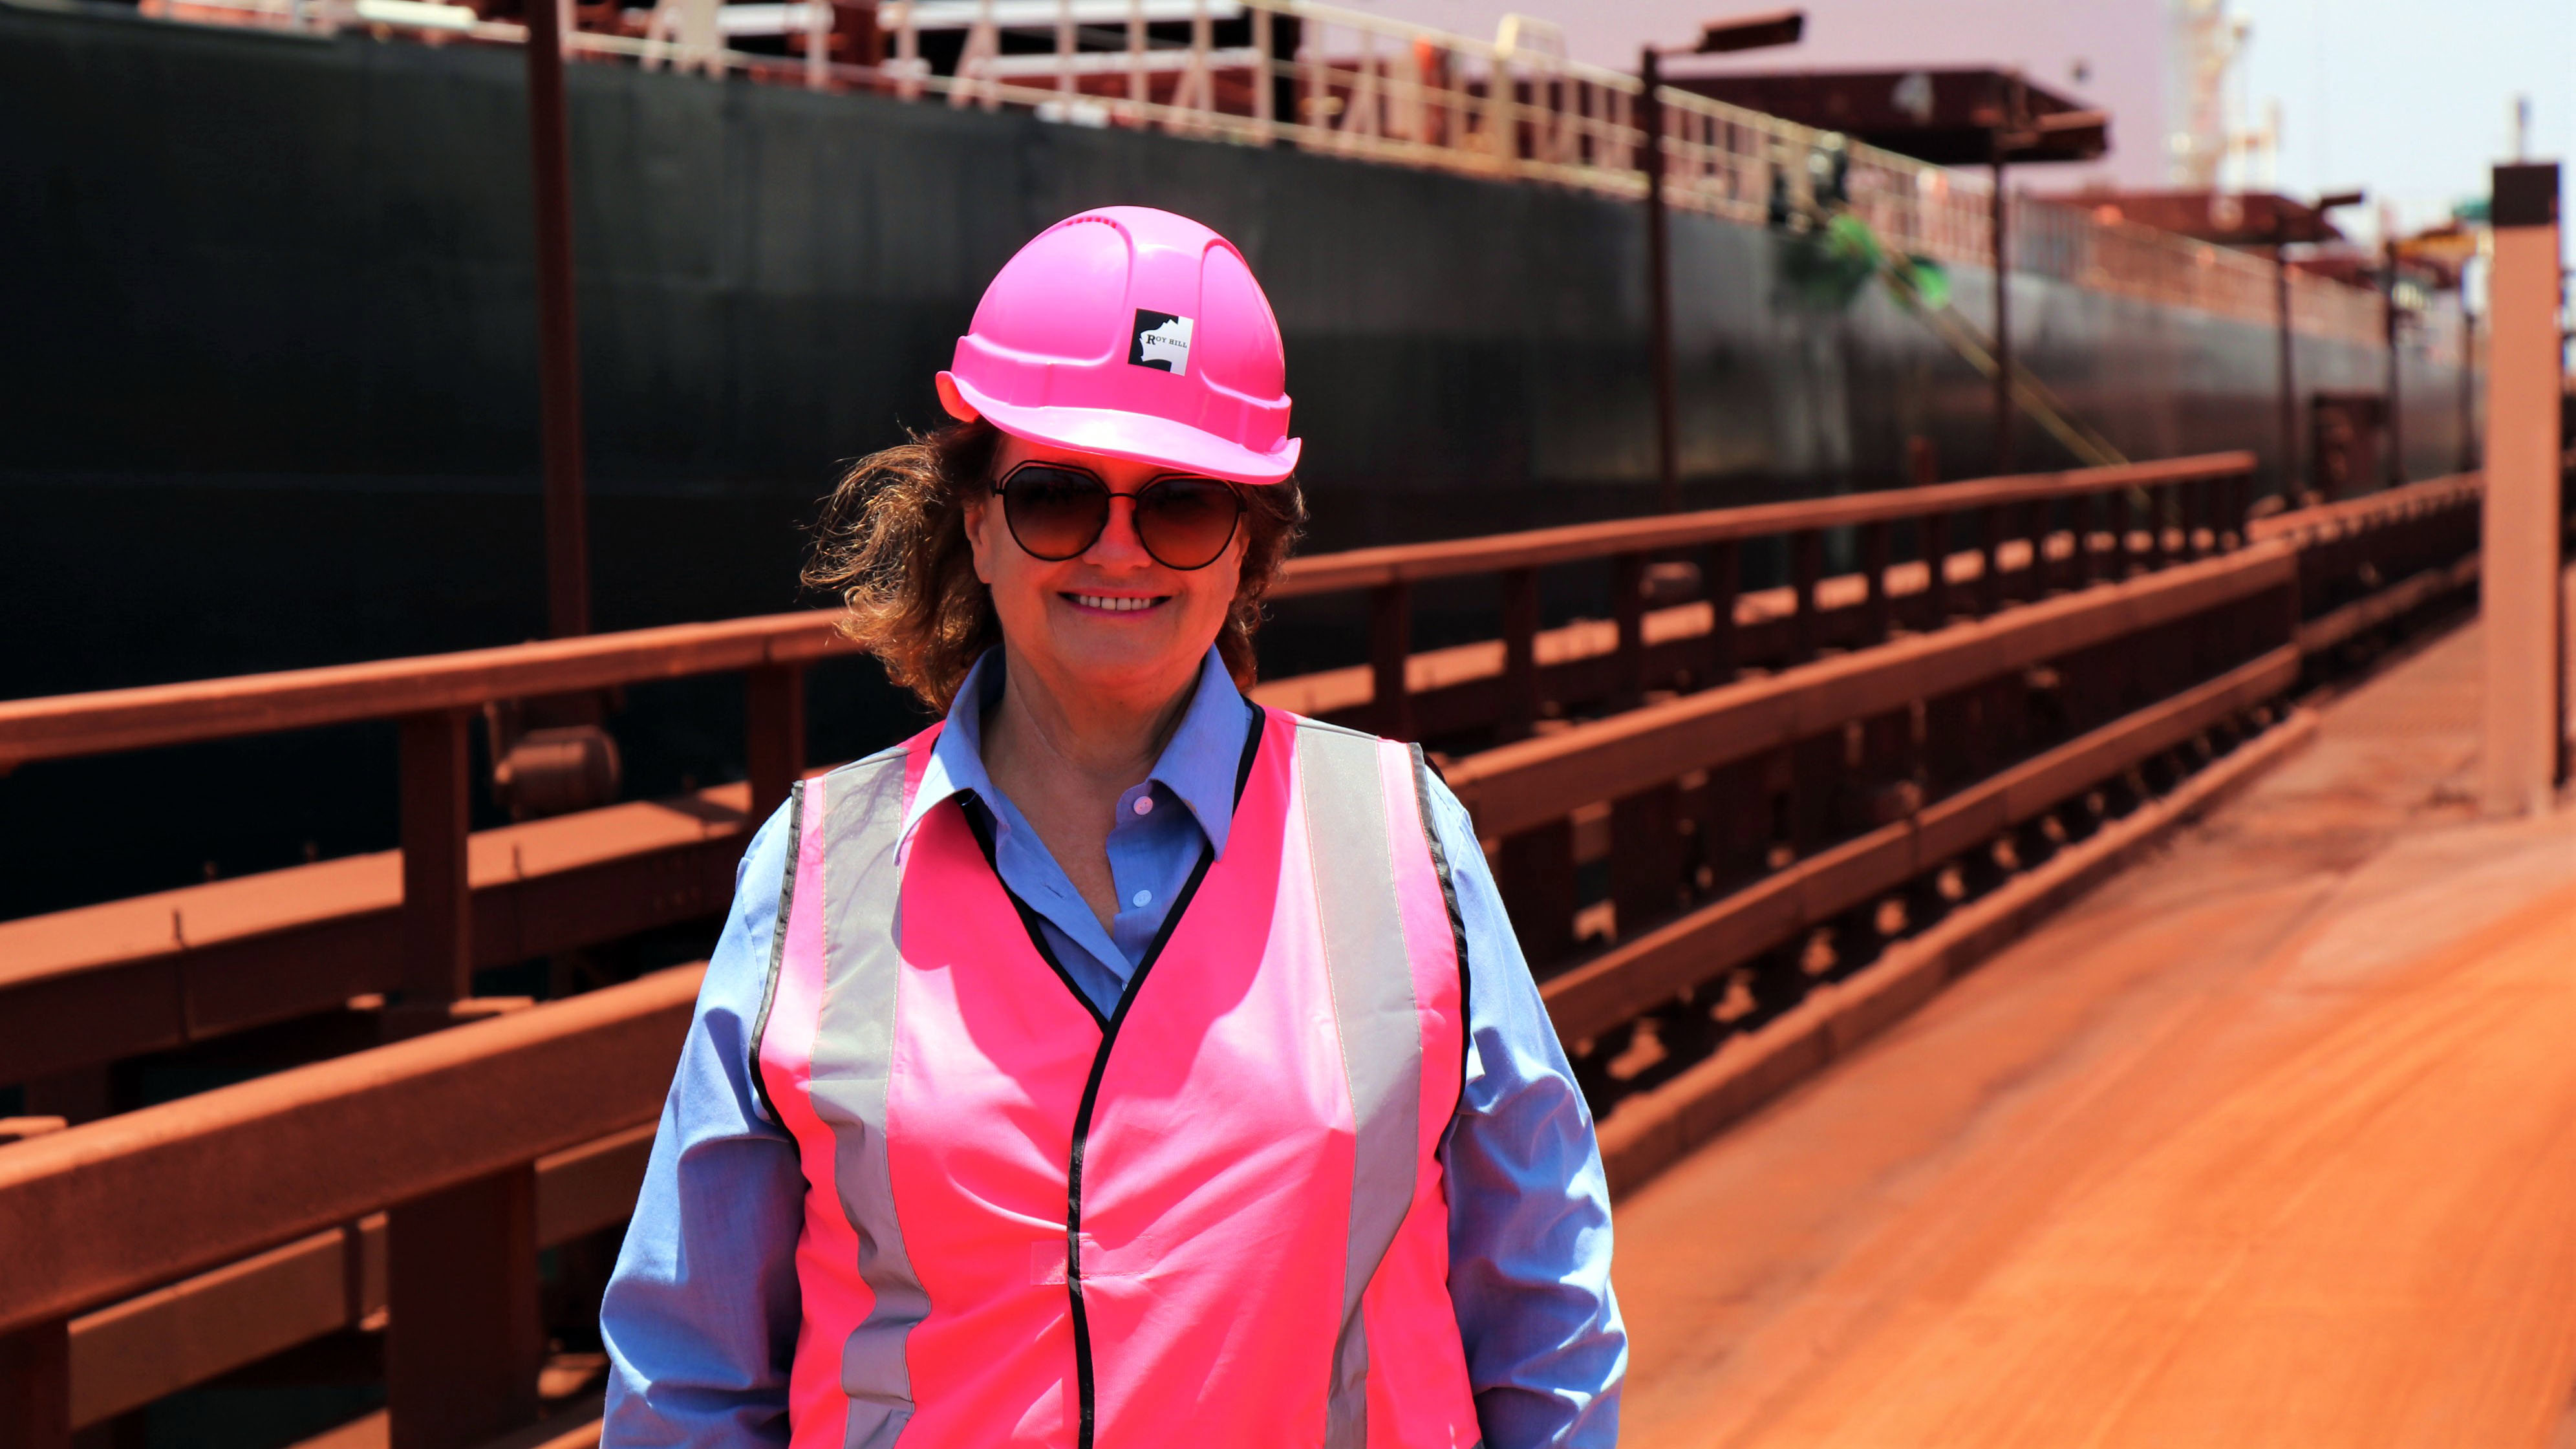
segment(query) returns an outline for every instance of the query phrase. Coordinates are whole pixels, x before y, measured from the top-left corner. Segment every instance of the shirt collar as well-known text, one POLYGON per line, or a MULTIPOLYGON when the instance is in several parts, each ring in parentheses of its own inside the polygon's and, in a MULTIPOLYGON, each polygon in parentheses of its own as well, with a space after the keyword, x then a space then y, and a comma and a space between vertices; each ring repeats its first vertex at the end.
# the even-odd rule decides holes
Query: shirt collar
MULTIPOLYGON (((1222 857, 1227 844, 1242 753, 1252 724, 1251 707, 1234 685, 1218 651, 1212 646, 1206 653, 1191 702, 1149 774, 1148 781, 1161 786, 1191 811, 1216 856, 1222 857)), ((914 829, 932 807, 969 791, 988 801, 998 796, 982 761, 981 728, 986 708, 1001 698, 1005 667, 1002 649, 996 645, 979 659, 958 691, 902 825, 901 845, 907 848, 914 829)))

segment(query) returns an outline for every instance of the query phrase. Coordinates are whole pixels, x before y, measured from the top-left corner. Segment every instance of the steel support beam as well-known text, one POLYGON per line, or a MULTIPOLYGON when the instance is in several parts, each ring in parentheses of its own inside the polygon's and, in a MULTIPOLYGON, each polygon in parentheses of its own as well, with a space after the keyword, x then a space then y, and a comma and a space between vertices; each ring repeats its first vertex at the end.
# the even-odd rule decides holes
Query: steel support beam
POLYGON ((2551 802, 2561 730, 2561 617, 2559 563, 2563 360, 2558 166, 2550 163, 2494 168, 2494 258, 2489 286, 2491 327, 2482 574, 2483 643, 2486 667, 2482 805, 2492 815, 2539 813, 2551 802))
POLYGON ((561 638, 591 632, 577 325, 574 284, 562 19, 567 7, 556 0, 532 0, 528 5, 527 80, 537 288, 549 634, 561 638))
POLYGON ((2477 468, 2479 460, 2479 443, 2477 423, 2478 370, 2478 317, 2469 304, 2464 284, 2461 290, 2462 346, 2457 398, 2459 442, 2455 468, 2465 473, 2477 468))
POLYGON ((2401 389, 2400 314, 2397 302, 2398 268, 2393 224, 2383 242, 2383 317, 2386 353, 2385 380, 2384 481, 2386 487, 2401 487, 2407 480, 2404 453, 2404 431, 2401 389))
POLYGON ((1617 635, 1616 654, 1616 683, 1612 699, 1616 708, 1631 708, 1641 701, 1646 687, 1644 620, 1646 613, 1647 558, 1644 554, 1630 553, 1615 556, 1612 562, 1613 613, 1617 635))
POLYGON ((1670 273, 1670 218, 1664 190, 1666 164, 1659 53, 1651 44, 1641 51, 1641 87, 1636 116, 1643 134, 1642 169, 1644 174, 1649 276, 1649 306, 1655 412, 1658 507, 1667 514, 1681 510, 1678 454, 1677 401, 1670 273))
POLYGON ((758 667, 748 672, 746 708, 746 765, 751 794, 750 818, 754 823, 765 820, 785 799, 805 768, 807 753, 806 675, 800 663, 758 667))
POLYGON ((1503 572, 1501 620, 1504 647, 1503 702, 1497 724, 1498 739, 1505 742, 1526 737, 1534 730, 1539 713, 1539 672, 1536 657, 1536 640, 1542 622, 1536 569, 1522 568, 1503 572))
POLYGON ((2285 504, 2296 505, 2300 491, 2300 455, 2290 269, 2287 254, 2288 231, 2285 216, 2276 212, 2273 247, 2277 346, 2279 493, 2285 504))
POLYGON ((1411 594, 1409 583, 1387 583, 1372 591, 1370 601, 1371 662, 1374 706, 1378 732, 1392 739, 1409 740, 1415 738, 1407 668, 1410 652, 1411 594))
POLYGON ((472 969, 471 893, 467 857, 469 826, 467 715, 459 709, 408 716, 401 725, 401 827, 403 882, 403 1005, 411 1013, 435 1013, 469 995, 472 969))
POLYGON ((539 1406, 537 1376, 546 1358, 537 1273, 536 1172, 529 1161, 393 1207, 388 1216, 389 1326, 386 1361, 391 1449, 472 1449, 535 1420, 539 1406))
POLYGON ((2014 462, 2014 406, 2011 387, 2014 362, 2009 301, 2012 260, 2006 166, 1999 132, 1991 165, 1990 234, 1995 291, 1994 304, 1995 376, 1993 380, 1994 444, 1993 474, 2000 476, 2012 473, 2014 462))
POLYGON ((1724 685, 1736 678, 1740 667, 1737 619, 1741 594, 1742 544, 1728 539, 1707 547, 1704 590, 1710 607, 1710 624, 1704 676, 1707 685, 1724 685))
MULTIPOLYGON (((13 1449, 70 1449, 72 1439, 70 1400, 69 1327, 67 1318, 44 1319, 0 1334, 0 1444, 13 1449)), ((21 1241, 17 1250, 32 1251, 35 1245, 21 1241)))

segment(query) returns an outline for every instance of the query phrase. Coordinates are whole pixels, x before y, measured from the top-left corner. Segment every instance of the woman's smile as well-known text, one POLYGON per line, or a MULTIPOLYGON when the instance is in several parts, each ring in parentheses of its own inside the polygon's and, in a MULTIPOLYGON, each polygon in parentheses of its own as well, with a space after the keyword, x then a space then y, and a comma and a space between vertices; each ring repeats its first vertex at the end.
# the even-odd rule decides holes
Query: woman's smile
POLYGON ((1151 611, 1169 601, 1170 595, 1135 595, 1066 591, 1058 595, 1086 612, 1105 614, 1127 614, 1151 611))

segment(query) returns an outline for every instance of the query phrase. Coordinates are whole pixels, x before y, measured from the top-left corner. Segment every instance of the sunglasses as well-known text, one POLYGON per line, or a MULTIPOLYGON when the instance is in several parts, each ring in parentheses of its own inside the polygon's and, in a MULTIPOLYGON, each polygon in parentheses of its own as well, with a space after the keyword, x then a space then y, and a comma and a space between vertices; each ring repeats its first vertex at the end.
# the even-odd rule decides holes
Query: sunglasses
POLYGON ((1136 534, 1146 551, 1159 565, 1190 572, 1211 565, 1230 544, 1245 507, 1233 485, 1212 478, 1180 475, 1159 477, 1129 495, 1113 493, 1102 479, 1082 468, 1061 463, 1029 462, 1016 467, 996 486, 1009 530, 1022 549, 1039 560, 1058 563, 1083 555, 1104 533, 1114 497, 1130 498, 1136 534))

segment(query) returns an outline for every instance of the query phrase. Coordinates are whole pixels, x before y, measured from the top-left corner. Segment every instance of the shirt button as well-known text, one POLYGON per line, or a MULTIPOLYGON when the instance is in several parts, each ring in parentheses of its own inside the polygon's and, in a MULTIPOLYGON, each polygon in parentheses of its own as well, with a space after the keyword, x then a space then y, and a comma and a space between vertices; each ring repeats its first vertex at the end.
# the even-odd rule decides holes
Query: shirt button
POLYGON ((1142 908, 1148 906, 1152 899, 1152 892, 1148 890, 1138 890, 1131 899, 1133 907, 1142 908))
POLYGON ((1139 816, 1149 815, 1153 807, 1153 802, 1151 796, 1138 796, 1133 805, 1133 813, 1139 816))

